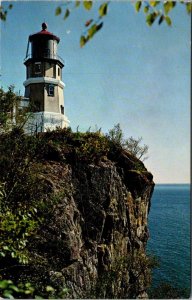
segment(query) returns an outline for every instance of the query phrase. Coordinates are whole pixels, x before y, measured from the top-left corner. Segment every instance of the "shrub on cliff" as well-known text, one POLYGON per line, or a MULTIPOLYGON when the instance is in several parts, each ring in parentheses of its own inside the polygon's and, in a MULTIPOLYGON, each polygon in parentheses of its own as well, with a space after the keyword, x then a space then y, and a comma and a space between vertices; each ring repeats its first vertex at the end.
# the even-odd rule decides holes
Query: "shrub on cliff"
POLYGON ((127 139, 124 139, 124 137, 121 127, 120 129, 120 124, 118 123, 111 129, 107 135, 107 136, 112 142, 121 147, 129 151, 139 159, 143 161, 148 158, 147 157, 146 155, 148 152, 149 147, 146 144, 142 145, 141 146, 142 138, 143 137, 139 137, 138 139, 133 138, 132 136, 127 139))
POLYGON ((45 169, 43 163, 42 152, 46 147, 48 141, 44 139, 44 135, 32 136, 26 136, 21 128, 14 127, 12 131, 5 132, 0 135, 0 167, 1 171, 0 176, 0 233, 1 237, 0 246, 0 296, 8 298, 14 297, 17 298, 30 298, 37 294, 47 298, 56 296, 60 299, 63 288, 58 289, 48 288, 48 276, 44 284, 40 287, 41 281, 38 272, 36 275, 40 284, 38 285, 33 274, 28 277, 21 278, 18 274, 22 274, 22 270, 27 270, 31 266, 39 264, 43 266, 43 262, 39 260, 38 255, 32 254, 29 244, 33 238, 38 236, 37 232, 40 230, 41 226, 46 224, 48 216, 54 205, 57 200, 53 196, 51 187, 45 177, 41 176, 42 170, 45 169))

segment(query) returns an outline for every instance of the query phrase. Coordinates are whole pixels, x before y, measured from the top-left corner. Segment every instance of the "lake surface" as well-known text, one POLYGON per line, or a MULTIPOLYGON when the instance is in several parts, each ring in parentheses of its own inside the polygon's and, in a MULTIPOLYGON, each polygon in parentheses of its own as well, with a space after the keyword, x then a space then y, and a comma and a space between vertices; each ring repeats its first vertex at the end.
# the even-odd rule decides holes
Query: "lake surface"
POLYGON ((173 286, 190 289, 191 284, 190 281, 190 269, 191 271, 190 260, 190 185, 156 185, 153 194, 149 216, 149 222, 150 238, 148 242, 147 250, 158 257, 160 261, 160 268, 153 270, 153 281, 152 286, 156 286, 162 281, 171 283, 173 286))

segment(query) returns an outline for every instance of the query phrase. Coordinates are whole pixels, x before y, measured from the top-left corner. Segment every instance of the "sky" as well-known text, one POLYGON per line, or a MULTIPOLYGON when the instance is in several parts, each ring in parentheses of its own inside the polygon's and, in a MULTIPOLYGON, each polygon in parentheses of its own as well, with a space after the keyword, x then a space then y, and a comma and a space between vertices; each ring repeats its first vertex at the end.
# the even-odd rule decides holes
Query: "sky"
MULTIPOLYGON (((97 17, 97 10, 100 3, 96 1, 91 11, 87 11, 81 6, 72 10, 68 19, 64 21, 63 14, 55 17, 55 8, 60 5, 64 9, 64 2, 54 1, 13 1, 13 8, 8 14, 7 21, 1 24, 1 86, 6 90, 9 85, 14 84, 17 92, 24 96, 23 82, 26 78, 26 71, 23 63, 26 53, 28 36, 41 30, 41 22, 47 22, 49 31, 60 37, 58 53, 65 61, 63 72, 65 107, 66 114, 70 121, 70 125, 75 132, 78 125, 80 131, 86 131, 90 129, 101 128, 104 133, 108 132, 115 124, 120 123, 125 139, 131 136, 135 138, 142 137, 143 143, 149 146, 148 159, 144 162, 146 167, 154 176, 154 183, 190 183, 190 177, 190 49, 191 45, 190 34, 190 18, 187 14, 184 5, 178 4, 170 14, 173 23, 170 28, 165 24, 154 24, 151 28, 146 24, 143 12, 136 13, 133 4, 127 1, 111 1, 108 12, 104 20, 104 26, 85 47, 80 48, 79 41, 81 34, 85 32, 85 22, 91 18, 97 17)), ((3 1, 3 6, 11 3, 3 1)))

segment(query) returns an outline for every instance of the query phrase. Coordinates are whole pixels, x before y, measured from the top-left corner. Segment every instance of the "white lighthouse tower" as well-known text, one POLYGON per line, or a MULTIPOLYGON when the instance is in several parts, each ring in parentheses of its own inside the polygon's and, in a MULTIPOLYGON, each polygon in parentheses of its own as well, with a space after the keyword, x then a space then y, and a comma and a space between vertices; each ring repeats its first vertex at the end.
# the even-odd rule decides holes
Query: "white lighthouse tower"
POLYGON ((69 126, 69 121, 65 115, 64 100, 64 95, 63 91, 65 86, 62 80, 62 69, 64 66, 64 62, 57 54, 57 46, 60 40, 57 36, 47 31, 47 25, 43 22, 41 31, 37 33, 30 35, 29 38, 26 57, 24 63, 26 67, 26 79, 24 83, 25 89, 25 99, 28 99, 31 113, 26 125, 27 132, 37 132, 56 129, 58 127, 63 128, 69 126), (31 49, 31 53, 29 55, 29 48, 31 49))

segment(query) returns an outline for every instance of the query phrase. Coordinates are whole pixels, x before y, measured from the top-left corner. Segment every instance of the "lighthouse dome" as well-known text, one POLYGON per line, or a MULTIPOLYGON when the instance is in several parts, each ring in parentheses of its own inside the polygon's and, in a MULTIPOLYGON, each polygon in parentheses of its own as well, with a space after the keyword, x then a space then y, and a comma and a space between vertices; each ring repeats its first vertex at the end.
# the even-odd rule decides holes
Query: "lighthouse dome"
POLYGON ((41 31, 36 33, 29 36, 29 41, 32 42, 35 40, 43 39, 52 40, 56 40, 59 44, 60 38, 55 35, 47 30, 48 27, 46 23, 42 23, 42 29, 41 31))
MULTIPOLYGON (((61 60, 58 56, 57 53, 57 46, 60 40, 57 36, 47 30, 47 26, 48 27, 46 23, 42 23, 42 30, 29 36, 29 40, 26 57, 28 58, 28 56, 29 42, 31 45, 31 59, 35 59, 37 60, 45 58, 48 59, 52 59, 61 60)), ((61 64, 63 64, 62 60, 61 64)))

